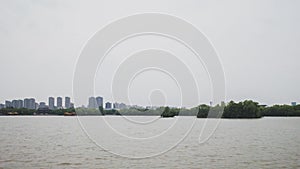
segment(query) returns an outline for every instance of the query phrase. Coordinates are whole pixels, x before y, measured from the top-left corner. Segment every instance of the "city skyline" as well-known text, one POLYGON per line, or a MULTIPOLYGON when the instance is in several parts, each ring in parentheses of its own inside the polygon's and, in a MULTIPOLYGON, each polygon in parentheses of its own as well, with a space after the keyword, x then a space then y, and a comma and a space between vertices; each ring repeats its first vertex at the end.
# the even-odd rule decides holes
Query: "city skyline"
POLYGON ((100 96, 92 96, 88 98, 87 104, 83 105, 75 106, 73 102, 72 103, 72 98, 68 96, 63 97, 61 96, 56 97, 50 96, 47 101, 39 101, 34 98, 25 98, 21 99, 21 98, 10 100, 6 99, 4 103, 0 102, 0 109, 3 108, 8 107, 19 108, 36 109, 40 107, 44 107, 46 106, 51 110, 55 109, 66 108, 66 109, 74 107, 84 107, 97 109, 100 105, 107 109, 116 108, 126 108, 126 104, 122 103, 115 102, 113 103, 107 100, 106 101, 104 105, 104 98, 100 96))
MULTIPOLYGON (((114 109, 112 108, 120 109, 127 108, 127 106, 132 107, 142 107, 149 108, 158 107, 156 106, 143 105, 131 104, 127 104, 120 102, 112 102, 108 100, 103 100, 105 99, 101 96, 91 96, 87 99, 87 103, 85 104, 76 106, 71 100, 72 100, 72 98, 68 96, 63 97, 61 96, 56 97, 50 96, 47 101, 48 102, 42 101, 38 101, 34 98, 27 98, 21 99, 21 98, 10 100, 5 100, 4 102, 0 102, 0 109, 7 107, 20 108, 35 109, 46 106, 51 110, 55 109, 66 108, 66 109, 71 108, 84 107, 89 108, 96 109, 100 106, 101 106, 106 109, 114 109)), ((294 106, 298 105, 298 102, 294 101, 292 101, 287 104, 284 105, 290 105, 294 106)), ((212 100, 207 103, 203 103, 208 105, 213 106, 212 100)), ((271 104, 270 105, 266 105, 266 106, 277 105, 275 104, 271 104)), ((202 103, 197 104, 199 105, 202 104, 202 103)), ((173 107, 177 107, 175 106, 170 106, 173 107)))
POLYGON ((0 107, 1 109, 3 104, 5 106, 3 107, 23 108, 32 109, 36 109, 40 107, 45 107, 46 105, 49 109, 64 108, 69 108, 74 107, 74 105, 71 101, 71 98, 67 96, 66 96, 64 100, 63 97, 59 96, 55 98, 55 97, 50 96, 47 101, 39 101, 32 97, 30 98, 21 98, 10 100, 6 99, 4 103, 0 102, 0 107))

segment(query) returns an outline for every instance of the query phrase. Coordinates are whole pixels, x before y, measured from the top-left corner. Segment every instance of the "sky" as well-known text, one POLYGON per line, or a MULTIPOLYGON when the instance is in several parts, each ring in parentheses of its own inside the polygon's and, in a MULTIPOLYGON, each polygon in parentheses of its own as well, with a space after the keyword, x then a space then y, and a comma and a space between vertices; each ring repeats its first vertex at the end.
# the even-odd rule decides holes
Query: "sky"
MULTIPOLYGON (((14 0, 0 0, 0 70, 1 74, 0 93, 0 103, 14 99, 29 97, 34 97, 39 101, 47 101, 48 96, 72 96, 73 76, 77 61, 82 49, 87 42, 95 33, 106 25, 120 18, 140 13, 153 12, 169 14, 183 19, 192 24, 204 33, 216 49, 223 67, 226 83, 226 101, 239 101, 247 99, 251 99, 264 104, 289 104, 293 101, 300 102, 300 79, 298 75, 300 68, 300 21, 300 1, 294 0, 230 0, 220 1, 214 0, 206 1, 196 0, 176 1, 170 0, 164 1, 158 0, 146 1, 136 0, 128 1, 102 0, 98 1, 70 0, 26 0, 22 1, 14 0)), ((127 42, 110 54, 111 58, 115 55, 121 55, 129 47, 136 50, 159 44, 163 47, 172 48, 176 45, 163 38, 147 37, 142 37, 127 42)), ((107 102, 112 100, 112 93, 101 86, 105 80, 110 81, 111 75, 99 72, 95 75, 96 95, 102 95, 107 102)), ((147 78, 139 77, 133 85, 133 103, 144 105, 150 104, 144 99, 145 93, 139 92, 143 83, 152 84, 147 78)), ((203 75, 203 79, 198 79, 202 86, 202 102, 208 103, 210 99, 210 93, 206 83, 207 76, 203 75)), ((157 89, 149 95, 151 102, 163 103, 165 98, 157 89)), ((106 59, 106 72, 114 72, 113 65, 120 62, 115 59, 106 59)), ((170 91, 171 95, 168 101, 172 104, 177 105, 178 93, 170 91)), ((179 46, 176 51, 180 53, 180 59, 187 60, 187 54, 179 46)), ((167 78, 152 71, 152 76, 157 76, 158 79, 167 81, 167 78)), ((82 98, 76 105, 87 104, 87 98, 82 98)))

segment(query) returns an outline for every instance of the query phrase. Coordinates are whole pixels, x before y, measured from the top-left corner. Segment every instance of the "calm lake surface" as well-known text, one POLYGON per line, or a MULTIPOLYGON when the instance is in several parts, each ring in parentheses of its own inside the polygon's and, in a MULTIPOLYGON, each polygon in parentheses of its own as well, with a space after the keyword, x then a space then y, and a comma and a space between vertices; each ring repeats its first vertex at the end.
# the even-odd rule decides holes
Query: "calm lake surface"
POLYGON ((180 117, 165 119, 160 119, 156 117, 128 117, 128 118, 112 116, 98 117, 69 117, 57 116, 9 117, 0 117, 0 168, 218 168, 222 167, 229 168, 300 168, 300 118, 296 117, 290 118, 281 117, 275 118, 249 119, 228 119, 216 120, 197 119, 193 117, 180 117), (203 143, 198 142, 200 133, 203 138, 203 143), (214 130, 217 123, 219 127, 214 130), (206 124, 206 128, 202 127, 206 124))

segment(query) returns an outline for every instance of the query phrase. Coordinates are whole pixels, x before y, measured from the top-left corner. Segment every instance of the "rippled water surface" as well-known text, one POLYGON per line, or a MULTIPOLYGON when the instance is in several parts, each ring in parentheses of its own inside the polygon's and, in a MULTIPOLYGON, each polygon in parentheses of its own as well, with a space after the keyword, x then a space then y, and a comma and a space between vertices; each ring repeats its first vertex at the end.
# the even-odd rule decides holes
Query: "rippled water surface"
POLYGON ((144 121, 140 124, 125 120, 121 117, 84 117, 80 118, 81 125, 76 117, 48 116, 36 116, 32 117, 0 117, 0 168, 218 168, 222 167, 229 168, 300 168, 300 118, 273 118, 233 120, 227 119, 221 119, 219 125, 208 141, 200 145, 198 138, 206 119, 197 119, 193 117, 180 117, 168 119, 158 119, 154 117, 135 117, 135 120, 144 121), (170 147, 168 152, 152 157, 140 159, 133 159, 129 157, 151 156, 151 153, 163 152, 170 147), (191 123, 196 122, 190 133, 188 131, 191 123), (127 139, 121 139, 119 133, 123 135, 127 139), (109 123, 111 128, 105 128, 109 123), (81 126, 85 129, 86 133, 82 130, 81 126), (140 140, 142 144, 135 142, 140 140), (175 121, 177 125, 172 125, 175 121))

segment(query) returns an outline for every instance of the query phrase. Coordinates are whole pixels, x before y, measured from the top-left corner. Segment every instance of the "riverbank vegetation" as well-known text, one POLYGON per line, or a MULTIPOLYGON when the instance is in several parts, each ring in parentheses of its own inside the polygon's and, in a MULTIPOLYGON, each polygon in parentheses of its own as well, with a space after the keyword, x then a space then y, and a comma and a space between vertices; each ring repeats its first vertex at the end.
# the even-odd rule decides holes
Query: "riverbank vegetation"
POLYGON ((134 107, 119 110, 113 109, 105 110, 102 106, 97 109, 82 108, 60 109, 53 110, 47 109, 42 109, 34 110, 22 108, 20 109, 10 108, 6 108, 0 109, 0 115, 74 115, 85 116, 83 115, 92 116, 114 115, 135 116, 159 116, 163 117, 186 116, 195 116, 198 118, 260 118, 266 116, 300 116, 300 105, 293 106, 289 105, 275 105, 271 106, 261 105, 257 102, 250 100, 246 100, 242 102, 237 102, 231 101, 227 104, 223 103, 213 106, 211 106, 204 104, 189 109, 185 108, 164 107, 160 107, 155 109, 139 108, 132 108, 134 107))

